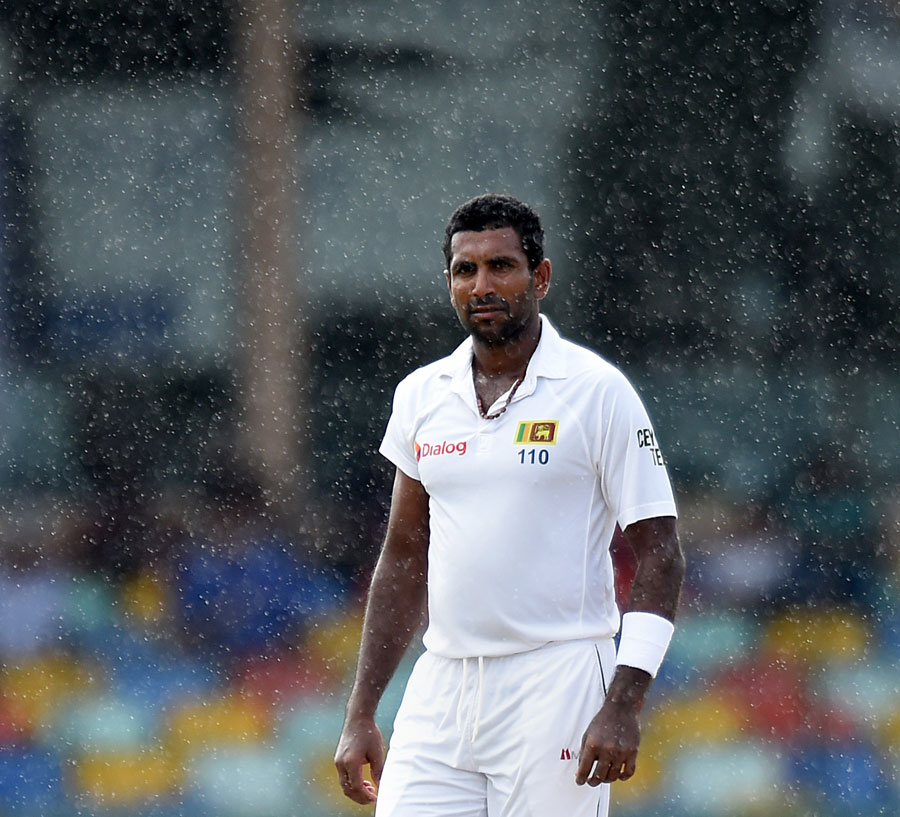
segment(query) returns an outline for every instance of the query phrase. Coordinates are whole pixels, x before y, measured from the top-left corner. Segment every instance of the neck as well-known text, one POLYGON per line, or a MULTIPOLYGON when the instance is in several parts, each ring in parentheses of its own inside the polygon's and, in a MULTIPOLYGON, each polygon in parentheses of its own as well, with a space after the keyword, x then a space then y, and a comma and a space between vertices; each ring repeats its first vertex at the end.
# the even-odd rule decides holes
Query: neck
POLYGON ((541 333, 541 321, 538 313, 517 337, 501 345, 487 344, 473 336, 473 351, 476 368, 482 375, 490 377, 516 376, 523 373, 538 344, 541 333))

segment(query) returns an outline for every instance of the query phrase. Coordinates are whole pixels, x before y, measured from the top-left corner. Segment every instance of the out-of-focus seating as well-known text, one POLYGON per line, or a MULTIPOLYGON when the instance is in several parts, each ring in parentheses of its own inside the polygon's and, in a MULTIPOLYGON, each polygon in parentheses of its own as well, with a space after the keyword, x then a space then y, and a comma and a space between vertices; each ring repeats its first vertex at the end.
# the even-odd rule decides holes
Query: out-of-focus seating
POLYGON ((33 733, 52 721, 57 714, 75 698, 92 690, 97 684, 96 673, 87 665, 62 651, 46 650, 38 655, 30 655, 5 663, 0 670, 0 688, 7 703, 19 715, 29 731, 33 733))
POLYGON ((792 608, 781 613, 768 623, 763 639, 763 649, 782 661, 802 661, 814 664, 820 664, 832 661, 847 662, 862 657, 872 637, 871 629, 860 613, 848 608, 822 606, 817 609, 792 608))
POLYGON ((175 755, 160 748, 150 748, 125 751, 93 751, 75 755, 74 778, 79 794, 94 806, 112 809, 140 806, 159 797, 171 797, 176 794, 184 775, 184 771, 175 755))
POLYGON ((255 698, 267 707, 282 707, 318 696, 334 688, 340 679, 333 668, 312 660, 308 652, 300 646, 278 650, 261 656, 249 656, 237 662, 232 677, 232 685, 238 694, 255 698))
POLYGON ((671 815, 699 817, 763 817, 777 813, 783 806, 782 794, 773 782, 783 779, 783 759, 762 741, 725 743, 704 747, 691 747, 672 757, 662 783, 671 815))
POLYGON ((891 764, 867 741, 859 739, 850 741, 807 744, 790 753, 790 780, 819 813, 825 813, 839 817, 871 817, 897 813, 898 793, 891 764))
POLYGON ((751 618, 725 609, 713 615, 695 613, 678 617, 678 624, 662 670, 665 679, 680 685, 688 681, 700 681, 710 672, 721 666, 727 666, 741 659, 756 641, 759 625, 751 618))
POLYGON ((749 719, 749 707, 738 695, 728 691, 712 691, 704 694, 688 693, 670 699, 654 708, 647 718, 645 741, 649 743, 657 754, 665 757, 701 745, 717 745, 738 739, 742 734, 749 719))
POLYGON ((207 697, 184 703, 176 708, 168 717, 164 734, 164 743, 174 755, 183 759, 206 752, 243 745, 259 745, 270 735, 272 727, 270 714, 257 702, 249 698, 232 696, 207 697))
POLYGON ((360 610, 352 609, 338 615, 316 620, 310 628, 305 639, 305 649, 312 664, 319 667, 325 678, 338 682, 351 676, 355 669, 360 640, 362 619, 360 610))
POLYGON ((71 801, 67 801, 67 791, 64 784, 64 754, 56 748, 18 747, 7 747, 0 751, 0 812, 18 817, 30 817, 34 815, 61 816, 71 807, 71 801))
POLYGON ((56 744, 65 746, 76 752, 125 753, 137 752, 148 742, 155 729, 155 718, 151 711, 131 700, 114 697, 86 696, 74 701, 59 714, 44 732, 44 736, 56 744))
POLYGON ((234 745, 228 748, 202 754, 191 764, 188 776, 197 799, 211 814, 227 817, 291 817, 305 812, 298 795, 300 788, 297 769, 284 755, 265 745, 234 745))
MULTIPOLYGON (((114 582, 84 573, 38 575, 8 596, 3 614, 13 623, 21 612, 27 633, 0 642, 0 815, 52 817, 238 817, 340 817, 361 813, 340 791, 332 762, 346 697, 355 670, 362 616, 358 590, 263 541, 259 554, 241 548, 177 557, 167 572, 143 569, 114 582), (38 599, 47 599, 52 616, 25 610, 38 599)), ((883 817, 900 812, 900 790, 890 775, 900 751, 900 704, 890 626, 853 607, 817 604, 742 609, 705 594, 702 577, 689 589, 668 657, 646 705, 638 772, 630 782, 614 785, 612 796, 618 817, 769 817, 774 814, 838 817, 883 817)), ((419 647, 414 644, 385 691, 376 718, 387 740, 419 647)), ((708 552, 707 559, 726 558, 728 549, 708 552)), ((8 575, 8 588, 22 577, 8 575)))

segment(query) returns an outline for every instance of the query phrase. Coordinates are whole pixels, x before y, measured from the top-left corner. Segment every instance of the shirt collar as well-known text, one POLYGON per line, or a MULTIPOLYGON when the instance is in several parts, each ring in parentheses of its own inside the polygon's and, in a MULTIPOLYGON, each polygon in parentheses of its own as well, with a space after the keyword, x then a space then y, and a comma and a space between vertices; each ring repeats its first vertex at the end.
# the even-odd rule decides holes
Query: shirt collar
POLYGON ((567 359, 565 353, 564 342, 559 333, 546 316, 541 314, 542 330, 538 345, 528 365, 526 381, 533 377, 544 377, 550 379, 561 379, 567 377, 567 359))
MULTIPOLYGON (((541 314, 541 335, 537 346, 528 365, 525 379, 516 394, 516 399, 526 396, 535 390, 538 376, 553 379, 565 378, 567 374, 563 341, 559 333, 545 315, 541 314)), ((454 392, 465 395, 473 391, 472 371, 473 347, 472 338, 468 337, 448 356, 444 359, 440 374, 451 378, 451 388, 454 392)))

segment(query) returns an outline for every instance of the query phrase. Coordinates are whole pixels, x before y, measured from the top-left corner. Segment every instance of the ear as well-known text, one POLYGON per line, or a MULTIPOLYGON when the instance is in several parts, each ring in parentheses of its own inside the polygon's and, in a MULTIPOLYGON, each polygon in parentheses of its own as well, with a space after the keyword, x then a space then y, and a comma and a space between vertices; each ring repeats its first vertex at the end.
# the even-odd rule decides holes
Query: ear
POLYGON ((552 264, 548 258, 544 258, 535 269, 533 275, 535 297, 539 300, 545 297, 549 289, 552 276, 552 264))
POLYGON ((446 279, 448 292, 450 296, 451 302, 453 300, 451 284, 451 275, 449 269, 445 269, 444 274, 446 279))

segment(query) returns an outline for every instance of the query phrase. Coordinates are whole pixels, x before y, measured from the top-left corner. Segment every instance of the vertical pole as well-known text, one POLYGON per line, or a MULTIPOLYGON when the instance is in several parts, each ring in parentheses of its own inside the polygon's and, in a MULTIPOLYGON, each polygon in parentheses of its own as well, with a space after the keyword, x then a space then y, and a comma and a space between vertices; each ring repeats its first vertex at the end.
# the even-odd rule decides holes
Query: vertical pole
POLYGON ((241 237, 239 287, 242 332, 241 355, 243 454, 260 481, 271 508, 280 515, 299 510, 306 490, 303 462, 307 413, 303 402, 307 368, 303 314, 299 311, 297 249, 294 238, 294 148, 298 123, 290 19, 286 0, 239 0, 235 23, 235 51, 238 75, 238 123, 243 164, 238 181, 238 221, 241 237))

